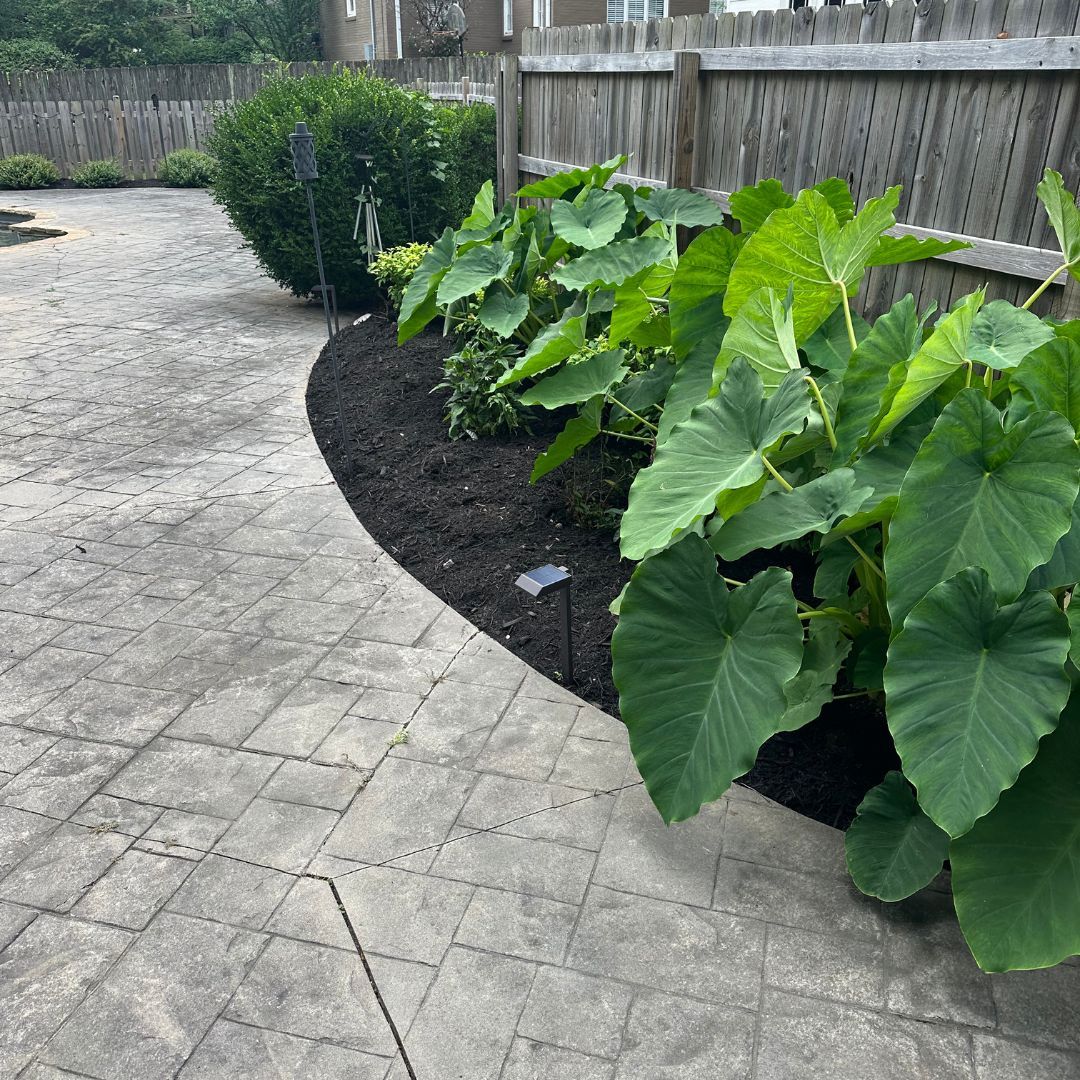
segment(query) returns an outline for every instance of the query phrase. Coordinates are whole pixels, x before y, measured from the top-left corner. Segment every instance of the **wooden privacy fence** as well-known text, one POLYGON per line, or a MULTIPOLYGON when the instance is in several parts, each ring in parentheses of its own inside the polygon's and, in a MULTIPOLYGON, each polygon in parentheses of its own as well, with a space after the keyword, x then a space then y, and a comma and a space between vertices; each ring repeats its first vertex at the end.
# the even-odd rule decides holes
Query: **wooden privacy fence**
MULTIPOLYGON (((524 33, 522 57, 502 59, 497 88, 505 120, 521 86, 520 132, 503 122, 499 178, 504 192, 513 190, 523 174, 532 177, 629 153, 628 180, 693 187, 726 207, 729 192, 774 175, 792 192, 834 175, 848 179, 860 204, 894 184, 903 185, 896 232, 964 237, 975 247, 933 261, 871 271, 862 300, 868 311, 879 312, 909 290, 925 303, 946 304, 986 282, 992 295, 1021 301, 1062 262, 1056 239, 1035 199, 1035 187, 1047 165, 1061 170, 1071 191, 1080 184, 1080 6, 1075 0, 899 0, 889 3, 714 16, 702 15, 635 24, 565 27, 524 33)), ((1080 288, 1062 273, 1041 302, 1057 315, 1080 316, 1080 288)))
POLYGON ((497 57, 454 57, 416 60, 381 60, 366 65, 348 62, 309 62, 288 64, 176 65, 136 68, 111 68, 0 75, 0 157, 18 153, 39 153, 53 160, 66 178, 78 164, 91 160, 116 158, 128 179, 155 178, 164 156, 179 148, 204 149, 217 113, 232 103, 250 98, 271 78, 369 67, 373 73, 414 89, 421 88, 439 99, 468 102, 493 101, 497 57))

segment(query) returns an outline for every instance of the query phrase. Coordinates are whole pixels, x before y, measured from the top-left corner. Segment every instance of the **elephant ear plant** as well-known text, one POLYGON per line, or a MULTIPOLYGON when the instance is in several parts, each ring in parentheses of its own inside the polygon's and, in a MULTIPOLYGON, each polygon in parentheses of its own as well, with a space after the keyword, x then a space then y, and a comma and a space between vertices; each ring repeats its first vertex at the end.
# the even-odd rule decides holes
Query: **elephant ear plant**
MULTIPOLYGON (((972 292, 931 323, 907 295, 870 325, 853 316, 850 304, 869 268, 947 251, 950 244, 890 236, 898 189, 856 211, 844 186, 835 181, 792 197, 771 180, 733 196, 732 211, 745 228, 737 238, 718 226, 698 235, 673 271, 667 311, 677 366, 651 464, 637 473, 621 523, 621 553, 639 563, 623 596, 612 646, 614 673, 634 755, 651 797, 667 822, 689 818, 751 768, 766 739, 809 723, 833 697, 869 696, 882 701, 901 767, 867 794, 846 837, 847 866, 862 892, 897 902, 932 882, 948 859, 960 926, 978 963, 987 971, 1050 966, 1080 951, 1080 695, 1073 694, 1080 658, 1080 605, 1069 604, 1080 575, 1080 448, 1080 323, 1039 319, 1029 308, 1062 270, 1080 279, 1080 210, 1058 174, 1048 169, 1037 191, 1061 243, 1062 265, 1021 308, 972 292), (774 566, 743 582, 722 576, 717 567, 755 551, 795 543, 814 553, 814 597, 796 597, 790 572, 774 566)), ((575 303, 584 312, 602 291, 585 287, 575 303)), ((612 322, 621 318, 617 283, 612 322)))

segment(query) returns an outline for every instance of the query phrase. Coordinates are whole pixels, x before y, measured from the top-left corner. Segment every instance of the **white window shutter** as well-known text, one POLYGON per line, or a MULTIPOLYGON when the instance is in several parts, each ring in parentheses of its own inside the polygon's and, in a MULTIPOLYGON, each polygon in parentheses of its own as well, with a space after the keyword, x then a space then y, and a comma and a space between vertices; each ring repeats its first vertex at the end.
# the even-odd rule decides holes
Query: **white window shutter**
POLYGON ((645 0, 627 0, 627 17, 628 21, 644 21, 645 17, 645 0))

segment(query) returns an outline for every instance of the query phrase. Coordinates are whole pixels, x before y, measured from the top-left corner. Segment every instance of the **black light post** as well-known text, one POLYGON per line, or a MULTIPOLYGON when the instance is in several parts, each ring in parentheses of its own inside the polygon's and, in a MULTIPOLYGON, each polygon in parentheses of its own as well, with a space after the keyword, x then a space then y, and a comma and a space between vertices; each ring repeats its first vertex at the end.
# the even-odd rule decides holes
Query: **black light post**
POLYGON ((566 569, 548 564, 518 576, 515 585, 530 595, 539 598, 558 591, 560 598, 560 645, 562 671, 566 685, 574 684, 570 590, 573 578, 566 569))
POLYGON ((308 204, 322 298, 334 377, 339 415, 341 442, 348 473, 352 474, 354 470, 345 419, 345 412, 329 291, 326 281, 313 193, 313 182, 318 176, 313 135, 308 132, 306 123, 297 121, 294 132, 289 136, 295 178, 304 184, 308 204))
POLYGON ((153 108, 155 112, 159 134, 159 138, 161 145, 164 163, 167 169, 167 153, 165 149, 163 128, 160 111, 160 102, 158 94, 154 93, 151 98, 153 108))

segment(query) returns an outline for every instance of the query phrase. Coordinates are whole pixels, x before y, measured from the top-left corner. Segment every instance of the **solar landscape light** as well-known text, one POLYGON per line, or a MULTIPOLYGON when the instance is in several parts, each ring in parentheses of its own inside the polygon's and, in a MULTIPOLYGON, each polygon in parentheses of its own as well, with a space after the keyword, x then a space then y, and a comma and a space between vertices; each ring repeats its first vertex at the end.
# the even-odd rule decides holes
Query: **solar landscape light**
POLYGON ((306 193, 320 285, 319 286, 325 317, 338 405, 341 442, 348 474, 352 475, 354 470, 345 419, 345 412, 334 328, 336 317, 336 296, 333 296, 334 315, 331 310, 332 291, 326 281, 312 186, 318 175, 313 134, 309 132, 305 122, 297 122, 293 133, 289 134, 289 139, 295 180, 303 183, 306 193))
POLYGON ((518 576, 515 585, 530 595, 539 598, 558 592, 560 596, 561 652, 561 664, 564 680, 567 685, 572 685, 574 681, 573 667, 570 592, 573 577, 565 568, 547 564, 518 576))

